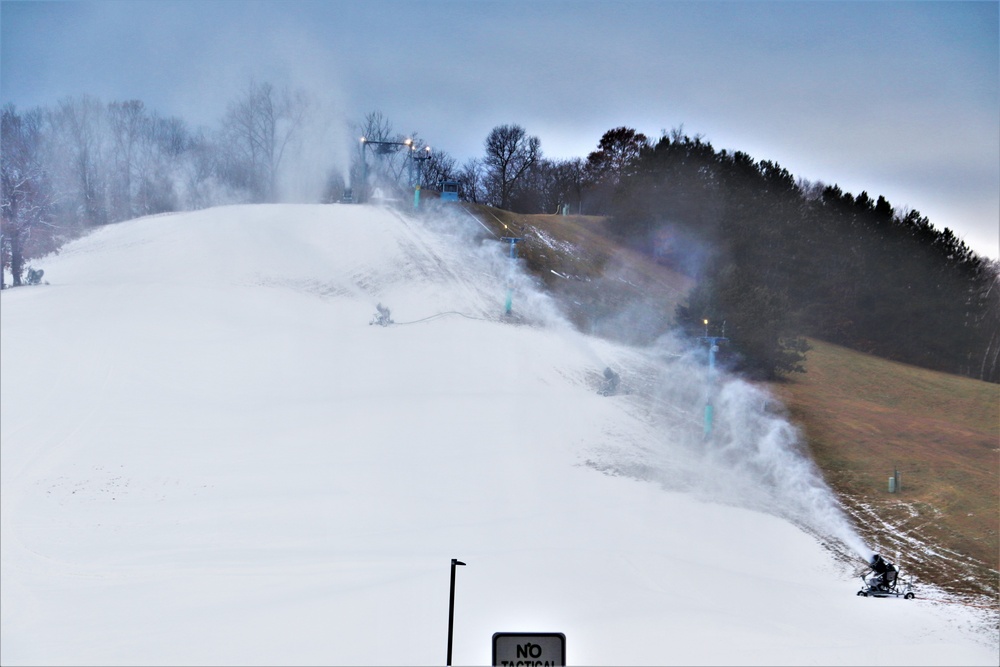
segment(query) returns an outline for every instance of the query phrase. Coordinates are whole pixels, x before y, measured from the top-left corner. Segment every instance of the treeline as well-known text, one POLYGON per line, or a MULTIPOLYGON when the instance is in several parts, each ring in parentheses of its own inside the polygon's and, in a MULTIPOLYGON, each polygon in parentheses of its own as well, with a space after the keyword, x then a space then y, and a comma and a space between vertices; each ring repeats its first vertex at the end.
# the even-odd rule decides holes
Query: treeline
POLYGON ((522 128, 520 144, 495 140, 511 133, 506 126, 494 130, 484 144, 486 158, 465 165, 461 173, 465 198, 525 213, 553 212, 564 207, 573 212, 609 216, 611 228, 622 241, 698 279, 687 305, 678 309, 677 322, 693 336, 714 335, 726 334, 729 363, 750 376, 771 379, 803 369, 808 335, 894 360, 1000 383, 1000 262, 979 256, 949 229, 939 230, 917 211, 895 209, 885 197, 846 193, 836 186, 797 180, 781 165, 736 151, 716 150, 710 143, 675 130, 653 141, 630 127, 609 129, 586 159, 551 161, 542 156, 539 142, 527 143, 522 128), (519 155, 519 170, 501 169, 507 155, 519 155), (501 188, 507 173, 517 176, 501 188))
POLYGON ((197 137, 191 136, 183 122, 148 113, 140 101, 104 105, 90 97, 67 99, 52 109, 38 108, 20 114, 12 104, 2 109, 2 220, 0 252, 4 269, 11 271, 14 285, 20 284, 25 261, 57 248, 62 239, 86 227, 145 214, 177 209, 180 198, 191 194, 178 191, 185 182, 196 184, 199 176, 193 168, 187 175, 183 171, 196 163, 192 160, 181 161, 181 157, 196 152, 197 137))
POLYGON ((14 285, 21 284, 27 261, 57 249, 62 242, 90 228, 135 217, 222 204, 272 202, 280 200, 315 201, 341 193, 352 156, 345 144, 346 127, 334 126, 318 101, 302 90, 282 89, 252 80, 231 100, 216 128, 194 128, 181 118, 161 116, 139 100, 106 103, 89 96, 66 98, 53 107, 36 107, 23 112, 10 103, 2 109, 0 258, 14 285))
MULTIPOLYGON (((699 280, 687 306, 678 309, 678 321, 694 335, 702 335, 706 318, 716 330, 723 321, 740 369, 765 378, 800 370, 806 346, 802 336, 813 336, 890 359, 994 382, 1000 381, 1000 263, 978 256, 948 229, 938 230, 916 210, 897 210, 883 197, 843 192, 839 187, 795 180, 787 170, 768 160, 756 161, 745 153, 714 149, 710 143, 674 132, 653 143, 621 127, 605 135, 614 154, 631 156, 605 178, 596 180, 592 188, 603 213, 611 214, 620 238, 694 274, 699 280)), ((602 160, 602 149, 591 155, 591 162, 602 160)))
POLYGON ((995 382, 1000 380, 1000 265, 975 254, 949 230, 939 230, 915 210, 897 210, 883 197, 846 193, 837 187, 799 180, 775 163, 724 150, 676 130, 654 141, 626 126, 607 131, 586 159, 546 160, 539 139, 517 124, 495 126, 483 142, 484 155, 459 165, 444 150, 430 151, 416 133, 400 134, 380 112, 370 113, 350 130, 367 140, 350 146, 319 103, 302 90, 281 89, 252 80, 230 103, 216 130, 194 129, 181 119, 161 116, 136 100, 106 104, 90 97, 64 99, 54 108, 37 108, 22 112, 7 104, 2 111, 0 258, 14 285, 21 285, 27 261, 55 250, 63 241, 91 227, 145 215, 231 203, 339 200, 350 185, 365 192, 459 180, 461 199, 524 213, 568 212, 607 216, 619 239, 697 277, 697 286, 676 319, 695 336, 705 334, 705 319, 719 336, 724 321, 733 363, 747 374, 768 378, 800 370, 806 348, 803 336, 813 336, 888 358, 995 382))
POLYGON ((12 103, 3 106, 0 148, 0 289, 8 272, 14 287, 22 284, 29 260, 55 251, 63 242, 94 227, 147 215, 232 203, 299 202, 329 202, 341 200, 351 187, 363 202, 378 192, 396 197, 412 185, 434 186, 442 180, 460 180, 463 198, 504 208, 554 208, 567 197, 546 185, 553 166, 542 159, 539 140, 517 125, 498 126, 487 136, 485 157, 470 159, 460 167, 446 151, 429 149, 417 132, 399 133, 381 112, 372 112, 356 123, 337 122, 307 90, 281 89, 251 80, 228 105, 216 128, 193 128, 182 118, 161 116, 139 100, 106 103, 89 96, 62 99, 56 106, 19 110, 12 103))

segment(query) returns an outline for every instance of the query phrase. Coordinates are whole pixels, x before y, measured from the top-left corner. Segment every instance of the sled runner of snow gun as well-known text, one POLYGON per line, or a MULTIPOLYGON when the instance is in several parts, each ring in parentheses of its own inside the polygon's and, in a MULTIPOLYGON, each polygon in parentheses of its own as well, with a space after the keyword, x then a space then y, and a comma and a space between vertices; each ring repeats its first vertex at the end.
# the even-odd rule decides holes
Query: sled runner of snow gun
POLYGON ((909 580, 901 581, 898 568, 893 564, 885 560, 878 554, 874 554, 870 561, 871 576, 866 578, 865 574, 860 575, 864 586, 858 591, 857 595, 867 597, 902 597, 907 600, 915 597, 909 580))

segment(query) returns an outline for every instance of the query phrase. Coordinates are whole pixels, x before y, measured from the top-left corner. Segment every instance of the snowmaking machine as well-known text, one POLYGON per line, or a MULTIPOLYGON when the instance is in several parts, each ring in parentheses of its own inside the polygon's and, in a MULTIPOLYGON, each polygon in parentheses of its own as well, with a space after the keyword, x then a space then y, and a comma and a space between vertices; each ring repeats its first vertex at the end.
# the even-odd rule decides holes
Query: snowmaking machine
POLYGON ((862 589, 857 592, 857 596, 868 597, 902 597, 906 599, 913 599, 915 595, 910 581, 901 578, 899 569, 893 564, 883 559, 881 555, 875 553, 870 560, 869 565, 870 571, 860 575, 863 583, 862 589))

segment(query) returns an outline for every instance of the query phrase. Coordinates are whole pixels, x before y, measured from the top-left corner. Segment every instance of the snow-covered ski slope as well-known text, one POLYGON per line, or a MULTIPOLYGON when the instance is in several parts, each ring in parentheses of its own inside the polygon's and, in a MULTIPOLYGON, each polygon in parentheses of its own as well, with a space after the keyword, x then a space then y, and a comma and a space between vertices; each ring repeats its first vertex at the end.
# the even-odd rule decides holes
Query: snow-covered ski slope
POLYGON ((49 284, 2 292, 0 537, 3 664, 444 664, 446 655, 450 560, 458 560, 453 657, 455 664, 490 664, 493 632, 564 632, 569 664, 996 664, 996 628, 974 610, 941 601, 860 599, 852 568, 830 550, 861 550, 811 466, 794 451, 795 434, 766 395, 732 378, 719 379, 714 439, 703 440, 704 365, 695 353, 667 340, 652 349, 630 349, 574 332, 523 274, 509 274, 506 245, 474 238, 476 224, 439 215, 413 219, 369 206, 232 206, 106 226, 39 263, 49 284), (608 366, 622 377, 617 395, 599 394, 608 366), (395 325, 371 326, 378 302, 390 308, 395 325), (513 318, 501 314, 508 284, 514 285, 513 318))

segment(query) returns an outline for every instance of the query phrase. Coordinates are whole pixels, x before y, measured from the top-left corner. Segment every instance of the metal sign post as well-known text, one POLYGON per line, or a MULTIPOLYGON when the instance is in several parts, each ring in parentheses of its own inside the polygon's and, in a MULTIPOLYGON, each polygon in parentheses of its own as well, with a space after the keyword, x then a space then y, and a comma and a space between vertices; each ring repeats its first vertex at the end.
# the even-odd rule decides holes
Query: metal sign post
POLYGON ((449 611, 448 630, 447 653, 447 658, 446 665, 449 666, 452 664, 452 650, 453 636, 454 614, 455 580, 456 566, 465 566, 465 563, 453 558, 451 561, 451 579, 450 588, 449 611))

